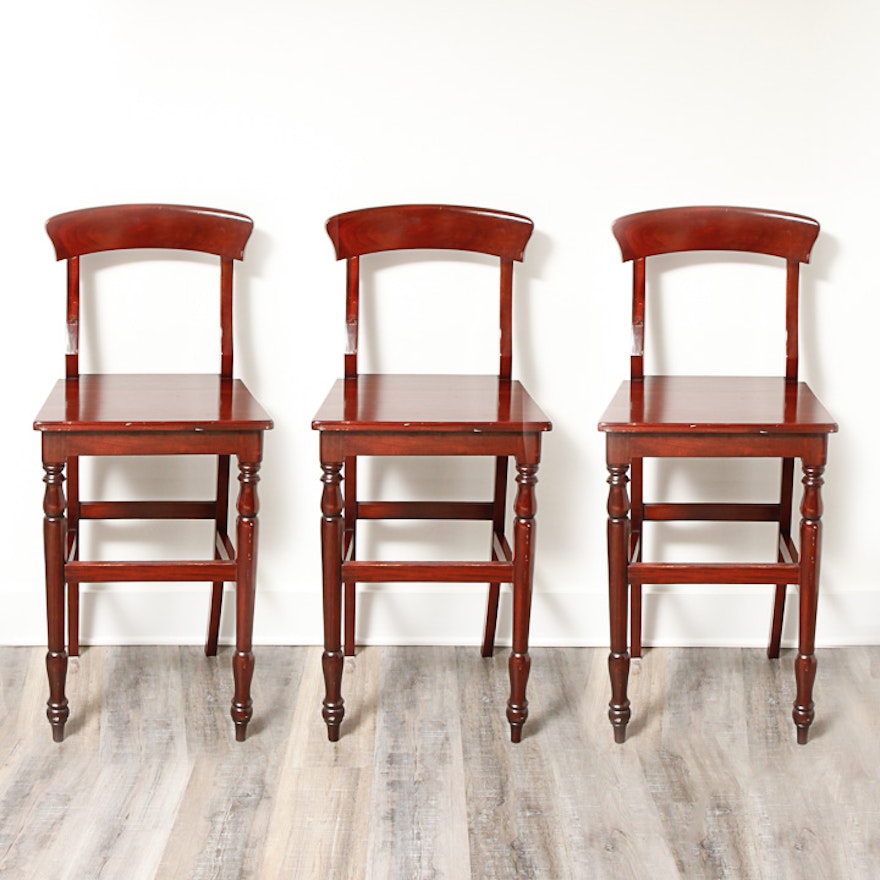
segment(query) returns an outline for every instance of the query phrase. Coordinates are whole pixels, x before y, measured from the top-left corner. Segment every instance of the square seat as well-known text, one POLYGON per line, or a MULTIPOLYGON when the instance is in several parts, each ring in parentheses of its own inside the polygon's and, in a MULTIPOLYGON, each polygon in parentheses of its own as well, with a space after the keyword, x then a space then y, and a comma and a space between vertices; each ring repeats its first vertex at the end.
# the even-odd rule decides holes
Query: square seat
POLYGON ((646 376, 642 380, 623 381, 599 422, 599 430, 607 433, 648 434, 757 434, 763 436, 794 434, 818 431, 827 433, 837 429, 834 420, 806 383, 787 380, 783 377, 683 376, 646 376))
POLYGON ((456 434, 462 431, 507 434, 550 430, 550 421, 518 380, 502 380, 495 375, 363 374, 354 378, 337 380, 313 420, 313 428, 323 431, 370 432, 424 431, 456 434))
POLYGON ((485 209, 443 205, 403 205, 364 209, 333 216, 326 225, 338 259, 346 261, 346 288, 344 376, 335 382, 311 424, 319 434, 323 489, 321 504, 325 694, 323 713, 330 741, 338 740, 344 709, 341 686, 344 656, 355 652, 356 584, 386 582, 487 583, 489 589, 482 653, 489 657, 494 647, 500 584, 513 585, 513 642, 510 663, 511 689, 507 712, 513 742, 519 741, 528 712, 525 694, 529 669, 528 640, 533 568, 534 494, 543 433, 551 429, 550 422, 519 381, 511 378, 513 261, 521 261, 534 224, 523 216, 485 209), (500 272, 499 371, 494 375, 367 374, 359 372, 358 359, 362 261, 375 253, 436 250, 482 254, 497 259, 500 272), (357 467, 361 456, 486 456, 494 459, 494 497, 481 501, 363 499, 358 495, 357 467), (367 520, 414 520, 485 521, 491 528, 488 561, 379 561, 362 559, 358 552, 358 523, 367 520), (508 461, 513 458, 517 473, 512 542, 506 535, 508 461))
POLYGON ((78 377, 58 381, 35 419, 34 427, 43 432, 86 433, 112 431, 121 437, 148 432, 172 433, 187 432, 213 432, 247 430, 269 430, 272 426, 272 419, 241 381, 212 374, 83 374, 78 377))
MULTIPOLYGON (((233 377, 233 264, 242 259, 254 222, 244 215, 215 209, 175 205, 137 204, 89 208, 58 215, 48 220, 47 229, 58 259, 67 263, 67 347, 65 377, 58 380, 32 425, 40 433, 45 486, 44 513, 48 643, 47 666, 50 693, 46 710, 56 742, 62 740, 70 709, 64 692, 68 657, 79 654, 79 596, 81 583, 149 581, 210 583, 211 589, 206 654, 217 653, 224 582, 236 585, 236 648, 233 658, 234 691, 231 710, 237 740, 243 740, 253 711, 250 690, 253 668, 252 640, 257 548, 257 493, 264 432, 273 427, 272 420, 241 381, 233 377), (79 372, 81 261, 93 254, 144 249, 205 254, 219 259, 220 369, 214 374, 86 374, 79 372), (206 455, 216 459, 216 479, 210 498, 194 500, 81 499, 80 457, 206 455), (94 561, 81 559, 80 523, 86 520, 205 520, 213 523, 213 543, 202 560, 94 561), (235 541, 230 534, 230 457, 237 457, 239 487, 235 541)), ((133 263, 144 256, 127 254, 133 263)))
POLYGON ((768 656, 779 657, 787 585, 798 586, 800 606, 798 656, 795 662, 796 696, 793 713, 799 743, 806 743, 814 714, 812 691, 816 671, 815 642, 822 504, 821 495, 829 435, 837 430, 835 421, 805 382, 798 380, 798 315, 800 264, 808 262, 820 225, 809 217, 775 211, 725 206, 698 206, 647 211, 619 218, 612 227, 624 261, 633 263, 630 379, 622 383, 599 421, 598 430, 604 433, 608 474, 608 545, 611 696, 609 714, 616 742, 624 742, 631 711, 627 692, 630 658, 641 656, 642 591, 645 584, 767 584, 776 588, 768 656), (663 273, 648 274, 648 261, 659 255, 699 253, 702 263, 724 260, 728 252, 754 255, 756 262, 778 257, 785 269, 785 365, 779 376, 688 376, 650 375, 645 372, 646 291, 663 273), (775 500, 761 503, 646 500, 643 476, 645 458, 769 458, 781 461, 781 479, 775 500), (765 522, 777 525, 777 559, 769 562, 711 563, 654 562, 644 559, 643 530, 648 521, 679 522, 765 522), (792 533, 794 460, 801 459, 803 478, 799 542, 792 533))

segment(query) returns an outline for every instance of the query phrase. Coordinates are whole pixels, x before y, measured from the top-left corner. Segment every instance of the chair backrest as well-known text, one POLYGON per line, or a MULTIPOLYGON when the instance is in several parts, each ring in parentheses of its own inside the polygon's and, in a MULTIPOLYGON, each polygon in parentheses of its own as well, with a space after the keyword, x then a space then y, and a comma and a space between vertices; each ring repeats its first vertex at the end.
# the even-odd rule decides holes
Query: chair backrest
POLYGON ((508 380, 512 375, 512 293, 513 261, 521 261, 533 228, 532 220, 520 215, 470 207, 439 205, 402 205, 362 209, 330 217, 326 226, 338 258, 347 260, 346 331, 345 375, 352 378, 358 374, 358 332, 360 285, 359 264, 361 256, 390 251, 430 249, 466 251, 498 257, 500 261, 500 346, 499 375, 508 380))
POLYGON ((49 219, 45 228, 55 248, 57 260, 67 260, 67 321, 68 339, 66 359, 66 376, 71 379, 79 374, 80 280, 80 256, 102 252, 129 249, 160 249, 193 251, 220 257, 220 277, 221 375, 231 378, 233 365, 232 300, 233 260, 241 260, 253 227, 253 221, 245 215, 207 208, 158 204, 129 204, 84 209, 57 215, 49 219))
POLYGON ((815 220, 801 215, 741 207, 700 206, 654 210, 621 217, 613 225, 613 231, 621 250, 623 261, 633 261, 633 285, 631 378, 638 379, 644 377, 644 363, 646 259, 657 255, 693 251, 739 251, 782 258, 786 265, 786 378, 794 380, 798 375, 798 310, 799 264, 809 262, 811 249, 818 235, 819 225, 815 220))

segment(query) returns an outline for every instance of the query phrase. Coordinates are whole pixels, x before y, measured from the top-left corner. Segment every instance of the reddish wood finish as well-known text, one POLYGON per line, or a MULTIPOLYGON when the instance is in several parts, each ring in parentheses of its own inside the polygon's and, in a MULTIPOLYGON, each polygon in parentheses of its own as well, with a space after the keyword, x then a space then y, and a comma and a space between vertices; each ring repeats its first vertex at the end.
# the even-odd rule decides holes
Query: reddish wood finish
POLYGON ((485 657, 493 652, 500 583, 513 584, 513 642, 510 660, 511 691, 507 712, 513 742, 519 741, 528 712, 525 694, 529 668, 528 637, 532 583, 536 477, 543 433, 551 428, 550 422, 518 381, 511 379, 511 333, 513 261, 520 261, 532 230, 532 222, 523 216, 480 209, 439 205, 408 205, 360 210, 332 217, 326 225, 338 258, 347 260, 347 277, 345 378, 336 382, 312 423, 319 432, 323 488, 321 505, 324 615, 324 670, 326 690, 323 712, 330 740, 337 740, 344 713, 341 684, 344 653, 354 653, 355 584, 359 582, 489 582, 489 598, 482 652, 485 657), (360 259, 379 251, 438 249, 478 252, 500 258, 500 342, 498 375, 363 375, 358 370, 360 259), (495 460, 495 487, 493 498, 483 502, 373 501, 358 498, 356 474, 358 456, 492 456, 495 460), (491 524, 491 560, 482 562, 361 561, 355 555, 357 522, 366 519, 452 519, 485 521, 491 524), (512 546, 505 534, 507 463, 513 457, 517 473, 512 546), (345 652, 341 635, 344 588, 345 592, 345 652))
POLYGON ((776 588, 768 656, 778 657, 787 584, 799 585, 800 617, 798 657, 795 664, 797 695, 793 714, 799 743, 806 743, 813 717, 812 686, 815 675, 814 645, 820 550, 821 488, 829 434, 838 430, 835 422, 805 383, 798 382, 798 297, 799 263, 807 262, 819 229, 817 221, 794 214, 730 207, 692 207, 651 211, 619 218, 613 228, 625 261, 634 261, 631 378, 622 384, 598 425, 605 434, 609 489, 608 508, 608 545, 611 648, 609 659, 612 692, 609 713, 617 742, 623 742, 631 712, 627 691, 630 656, 641 654, 641 585, 674 583, 771 584, 776 588), (685 251, 742 251, 782 258, 786 268, 786 345, 784 374, 779 377, 644 376, 646 259, 655 255, 685 251), (777 502, 762 504, 722 503, 647 503, 642 494, 642 460, 663 457, 781 458, 783 476, 777 502), (642 534, 644 522, 672 520, 770 522, 778 524, 778 550, 776 562, 735 564, 651 563, 642 559, 642 534), (799 549, 791 535, 794 461, 801 458, 804 488, 799 549), (629 617, 631 650, 627 650, 626 626, 629 617))
POLYGON ((264 432, 272 427, 272 421, 241 381, 233 378, 232 320, 233 260, 240 260, 254 224, 243 215, 203 208, 167 205, 123 205, 74 211, 51 218, 46 225, 58 258, 67 260, 68 275, 66 378, 59 380, 33 424, 41 433, 46 489, 44 498, 48 634, 49 716, 55 740, 61 742, 69 710, 64 693, 67 657, 79 652, 78 615, 80 582, 166 581, 211 581, 212 599, 206 654, 217 652, 223 582, 236 584, 237 641, 233 662, 235 689, 231 711, 238 739, 243 741, 252 712, 250 685, 253 669, 252 636, 257 534, 257 493, 264 432), (80 257, 104 251, 141 248, 185 250, 217 255, 220 259, 220 300, 221 349, 220 370, 217 375, 80 375, 79 368, 80 257), (212 455, 218 459, 215 497, 204 501, 82 501, 79 494, 79 456, 178 455, 212 455), (126 561, 98 562, 80 560, 79 522, 91 519, 199 519, 215 521, 213 559, 151 562, 126 561), (230 456, 237 456, 240 482, 235 544, 228 534, 230 456), (68 601, 68 651, 64 644, 65 588, 68 601), (66 469, 69 497, 63 494, 66 469))

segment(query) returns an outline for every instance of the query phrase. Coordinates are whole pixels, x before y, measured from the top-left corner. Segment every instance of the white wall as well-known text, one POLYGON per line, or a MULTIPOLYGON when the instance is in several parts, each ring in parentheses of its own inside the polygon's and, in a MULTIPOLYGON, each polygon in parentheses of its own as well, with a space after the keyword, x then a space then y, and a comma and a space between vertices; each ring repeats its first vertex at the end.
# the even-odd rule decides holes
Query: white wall
MULTIPOLYGON (((327 216, 344 209, 410 201, 466 203, 526 213, 537 225, 517 286, 516 371, 553 419, 538 486, 539 530, 532 643, 604 644, 606 640, 605 467, 597 419, 628 366, 629 277, 609 230, 614 218, 630 211, 679 204, 743 204, 807 213, 824 226, 804 281, 802 373, 839 420, 826 477, 820 644, 880 640, 880 598, 874 493, 880 486, 874 455, 878 417, 865 380, 876 355, 877 280, 874 266, 880 78, 875 46, 880 9, 865 3, 786 0, 731 3, 573 0, 450 0, 432 5, 392 0, 319 2, 158 0, 148 3, 46 1, 7 8, 0 78, 3 83, 3 192, 5 447, 0 642, 41 643, 44 639, 41 530, 42 474, 33 417, 63 366, 63 272, 42 229, 47 216, 72 208, 129 201, 163 201, 210 205, 249 213, 257 228, 238 276, 237 371, 276 419, 263 466, 257 642, 317 642, 321 639, 317 439, 309 422, 342 364, 343 277, 322 227, 327 216)), ((83 638, 96 642, 200 640, 206 619, 207 587, 115 587, 84 597, 83 638)), ((477 643, 482 622, 481 587, 372 589, 362 603, 362 637, 373 642, 477 643)), ((768 589, 692 588, 652 595, 646 637, 656 643, 762 643, 770 619, 768 589)), ((384 367, 410 358, 411 316, 395 293, 409 267, 378 271, 371 313, 385 324, 370 356, 384 367)), ((188 492, 205 469, 178 461, 161 481, 155 463, 134 462, 128 469, 96 467, 89 481, 117 490, 156 482, 155 492, 188 492)), ((693 314, 698 275, 671 272, 655 317, 666 329, 693 314)), ((130 355, 130 342, 98 322, 85 332, 91 363, 113 367, 130 355)), ((136 300, 153 294, 154 276, 136 272, 126 283, 138 341, 149 341, 175 328, 147 322, 136 300)), ((374 468, 375 484, 484 482, 470 471, 457 481, 441 466, 408 462, 403 480, 374 468)), ((737 321, 712 300, 697 338, 710 351, 731 337, 737 321)), ((738 467, 707 473, 739 494, 752 492, 749 475, 738 467)), ((90 275, 95 300, 122 275, 112 260, 90 275)), ((657 477, 692 498, 696 483, 676 465, 657 477)), ((651 339, 661 365, 676 367, 682 343, 651 339)), ((213 330, 194 346, 199 369, 213 369, 213 330)), ((748 343, 744 369, 763 371, 768 360, 748 343)), ((730 268, 760 288, 763 269, 734 263, 730 268)), ((199 297, 191 320, 213 327, 213 311, 199 297)), ((116 554, 126 554, 127 531, 104 532, 116 554)), ((766 551, 762 535, 739 542, 737 552, 766 551)), ((194 345, 193 332, 184 328, 174 349, 194 345)), ((740 309, 761 301, 736 293, 740 309)), ((429 552, 427 537, 413 551, 429 552)))

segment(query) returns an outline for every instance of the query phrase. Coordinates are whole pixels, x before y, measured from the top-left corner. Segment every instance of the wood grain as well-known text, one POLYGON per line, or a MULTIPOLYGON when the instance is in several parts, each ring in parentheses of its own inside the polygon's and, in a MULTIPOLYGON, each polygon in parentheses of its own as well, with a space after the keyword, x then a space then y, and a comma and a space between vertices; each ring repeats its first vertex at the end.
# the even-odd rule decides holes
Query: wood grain
POLYGON ((257 710, 248 740, 237 744, 227 716, 230 648, 209 659, 196 647, 91 647, 71 663, 68 686, 73 708, 65 742, 54 743, 45 723, 43 648, 0 648, 0 879, 63 878, 288 878, 543 878, 768 878, 874 878, 880 859, 880 784, 880 647, 821 650, 817 690, 824 710, 806 747, 797 747, 786 709, 793 695, 792 651, 770 662, 759 649, 651 649, 632 665, 633 716, 626 744, 615 745, 607 730, 606 658, 604 649, 534 649, 530 687, 531 718, 521 744, 509 743, 503 709, 508 686, 506 658, 481 659, 477 648, 365 648, 346 661, 345 680, 351 714, 339 743, 328 743, 319 708, 323 688, 319 648, 257 648, 254 693, 257 710))

